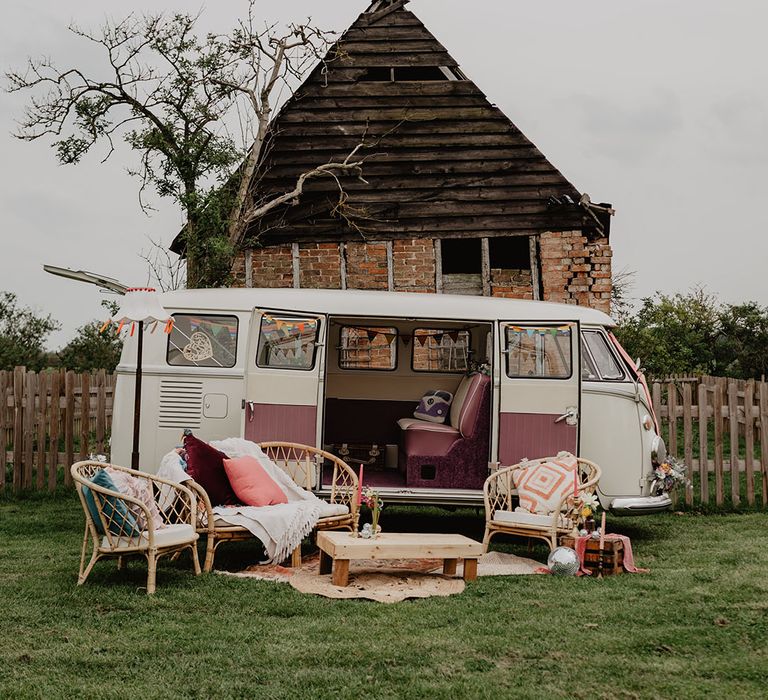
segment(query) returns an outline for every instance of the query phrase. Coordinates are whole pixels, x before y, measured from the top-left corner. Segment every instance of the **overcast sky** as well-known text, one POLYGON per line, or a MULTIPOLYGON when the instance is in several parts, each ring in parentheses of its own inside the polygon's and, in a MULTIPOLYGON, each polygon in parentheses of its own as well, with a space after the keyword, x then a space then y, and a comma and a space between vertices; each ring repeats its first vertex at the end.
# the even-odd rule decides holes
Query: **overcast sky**
MULTIPOLYGON (((768 71, 768 2, 761 0, 411 0, 412 8, 476 83, 577 187, 597 201, 612 201, 617 211, 612 230, 615 269, 636 270, 633 296, 685 290, 701 283, 727 303, 753 299, 768 305, 765 265, 768 260, 768 71)), ((149 247, 148 237, 169 242, 182 223, 178 210, 160 201, 158 213, 148 218, 137 206, 137 185, 125 172, 136 160, 126 148, 102 166, 96 156, 77 166, 58 166, 51 148, 43 142, 23 143, 10 136, 24 100, 0 92, 0 211, 2 218, 0 289, 16 292, 22 304, 53 315, 64 327, 50 338, 51 348, 65 343, 79 325, 103 316, 98 289, 45 274, 43 263, 98 271, 135 285, 147 283, 146 264, 138 254, 149 247)), ((0 25, 0 67, 20 67, 28 56, 51 56, 61 65, 93 66, 94 53, 66 31, 70 21, 94 29, 106 18, 157 10, 161 4, 147 0, 2 1, 4 20, 0 25)), ((342 32, 367 5, 367 0, 286 0, 280 3, 260 2, 266 20, 284 22, 312 16, 316 24, 342 32)), ((163 9, 195 12, 204 8, 204 28, 225 32, 247 5, 235 0, 208 2, 177 0, 163 3, 163 9)))

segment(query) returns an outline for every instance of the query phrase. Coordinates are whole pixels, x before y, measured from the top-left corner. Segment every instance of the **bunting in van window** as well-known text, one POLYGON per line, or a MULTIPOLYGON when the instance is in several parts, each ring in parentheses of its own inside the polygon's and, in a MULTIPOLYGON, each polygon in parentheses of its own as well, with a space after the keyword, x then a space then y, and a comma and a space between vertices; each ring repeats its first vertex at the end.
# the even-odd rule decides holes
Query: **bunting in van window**
POLYGON ((525 334, 529 337, 533 337, 535 335, 546 336, 544 335, 559 336, 568 335, 574 326, 574 324, 568 324, 560 326, 534 327, 527 326, 523 327, 509 324, 505 327, 516 333, 525 334))

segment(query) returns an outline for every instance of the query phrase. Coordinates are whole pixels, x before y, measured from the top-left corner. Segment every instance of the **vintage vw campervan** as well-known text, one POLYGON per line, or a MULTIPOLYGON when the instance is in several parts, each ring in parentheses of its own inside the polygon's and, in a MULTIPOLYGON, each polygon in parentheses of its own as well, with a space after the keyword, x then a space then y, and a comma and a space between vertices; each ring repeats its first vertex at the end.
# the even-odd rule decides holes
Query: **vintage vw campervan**
MULTIPOLYGON (((179 443, 185 428, 207 440, 241 436, 254 441, 283 440, 325 447, 364 469, 364 482, 380 489, 387 501, 479 505, 489 469, 567 450, 601 464, 600 499, 616 513, 658 512, 671 506, 667 496, 650 496, 647 476, 666 452, 641 375, 611 334, 612 320, 600 311, 575 306, 492 298, 343 290, 218 289, 175 291, 160 296, 175 321, 172 334, 146 334, 144 343, 140 465, 148 471, 157 468, 163 455, 179 443)), ((130 464, 136 344, 127 341, 118 370, 111 445, 113 462, 130 464)), ((318 464, 314 483, 321 496, 328 480, 318 464)))

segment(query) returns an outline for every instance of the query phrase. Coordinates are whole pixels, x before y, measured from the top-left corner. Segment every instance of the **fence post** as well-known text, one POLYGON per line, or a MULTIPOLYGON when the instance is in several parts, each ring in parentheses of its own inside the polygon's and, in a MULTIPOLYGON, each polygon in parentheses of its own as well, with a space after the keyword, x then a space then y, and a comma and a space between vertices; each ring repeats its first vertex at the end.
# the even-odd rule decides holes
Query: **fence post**
POLYGON ((104 450, 106 415, 106 374, 104 369, 100 369, 96 376, 97 395, 96 422, 96 450, 98 454, 102 454, 104 450))
POLYGON ((670 454, 676 457, 678 456, 677 447, 677 392, 676 385, 672 382, 667 383, 667 404, 669 432, 669 450, 670 454))
POLYGON ((762 501, 764 506, 768 505, 768 384, 764 380, 760 385, 760 425, 761 447, 761 463, 762 485, 762 501))
POLYGON ((717 381, 714 386, 714 453, 715 479, 715 499, 718 506, 723 504, 723 419, 722 415, 723 411, 723 396, 721 383, 717 381))
POLYGON ((692 393, 690 383, 687 382, 682 385, 683 399, 684 447, 684 456, 686 467, 686 473, 688 480, 685 490, 685 501, 688 506, 692 505, 693 501, 693 488, 692 484, 693 470, 693 447, 692 414, 692 393))
POLYGON ((89 451, 90 423, 90 376, 88 372, 81 374, 81 393, 80 416, 81 421, 80 432, 80 446, 79 457, 81 461, 88 457, 89 451))
POLYGON ((17 367, 14 369, 13 382, 14 418, 13 441, 13 484, 15 493, 20 491, 22 486, 23 436, 23 405, 24 379, 25 367, 17 367))
POLYGON ((74 461, 74 447, 73 443, 75 403, 74 390, 75 377, 73 371, 67 371, 65 377, 65 403, 64 426, 65 448, 65 465, 64 473, 65 485, 69 486, 71 483, 71 474, 69 469, 74 461))
POLYGON ((58 371, 53 371, 51 379, 50 418, 49 443, 48 468, 48 488, 51 492, 55 491, 57 485, 57 481, 59 458, 59 443, 61 412, 60 398, 61 390, 61 373, 58 371))
POLYGON ((754 505, 755 501, 754 484, 754 397, 754 380, 750 380, 745 387, 744 409, 745 415, 745 459, 746 493, 747 501, 750 506, 754 505))
POLYGON ((7 395, 8 383, 8 374, 3 369, 0 373, 0 453, 2 459, 0 462, 0 494, 5 493, 5 488, 7 465, 7 433, 8 399, 7 395))
POLYGON ((39 375, 38 392, 38 414, 36 464, 36 486, 37 490, 43 490, 45 482, 46 448, 46 432, 47 400, 49 373, 45 371, 41 371, 39 375))
POLYGON ((737 382, 731 381, 728 385, 729 421, 730 446, 731 500, 733 505, 739 505, 740 501, 740 481, 739 458, 739 432, 738 409, 737 382))
POLYGON ((708 387, 702 382, 698 388, 699 433, 699 464, 700 486, 700 498, 702 504, 708 504, 709 500, 708 475, 709 471, 708 458, 708 387))
POLYGON ((35 403, 37 383, 37 374, 34 372, 26 372, 25 390, 24 413, 24 455, 23 488, 28 489, 32 487, 34 453, 35 421, 35 403))

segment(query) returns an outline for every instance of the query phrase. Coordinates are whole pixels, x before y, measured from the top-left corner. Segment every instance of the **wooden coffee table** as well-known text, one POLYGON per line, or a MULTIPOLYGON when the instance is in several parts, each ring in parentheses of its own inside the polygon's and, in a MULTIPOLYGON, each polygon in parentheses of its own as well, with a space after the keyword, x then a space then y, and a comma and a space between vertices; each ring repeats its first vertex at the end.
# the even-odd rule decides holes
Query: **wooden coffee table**
POLYGON ((348 586, 350 561, 368 559, 390 560, 395 559, 443 559, 443 574, 455 576, 458 558, 464 559, 463 577, 467 582, 477 579, 477 559, 481 556, 483 548, 482 543, 460 535, 451 534, 415 533, 380 533, 376 539, 364 539, 346 531, 320 531, 316 539, 321 552, 320 567, 320 575, 332 573, 332 581, 335 586, 348 586))

